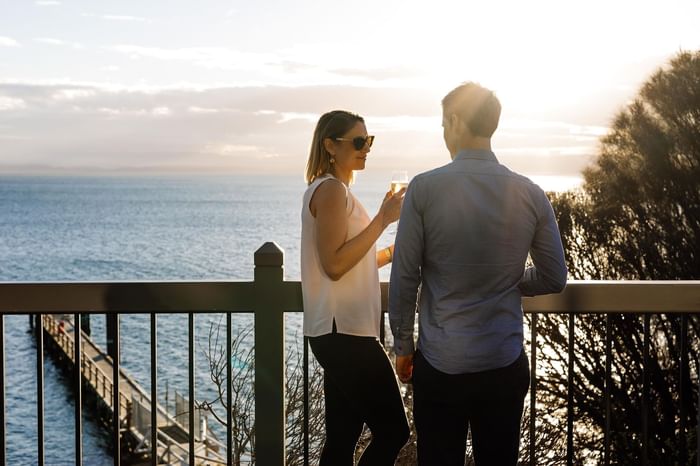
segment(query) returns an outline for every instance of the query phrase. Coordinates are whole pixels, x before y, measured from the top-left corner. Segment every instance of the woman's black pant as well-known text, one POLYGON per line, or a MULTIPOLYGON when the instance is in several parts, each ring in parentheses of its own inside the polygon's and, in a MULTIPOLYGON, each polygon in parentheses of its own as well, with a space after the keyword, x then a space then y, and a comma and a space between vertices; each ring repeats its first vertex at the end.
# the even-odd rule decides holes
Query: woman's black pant
POLYGON ((397 381, 392 366, 380 343, 374 337, 361 337, 335 333, 309 338, 313 353, 324 370, 324 380, 326 439, 319 464, 333 466, 354 465, 354 452, 365 423, 372 433, 371 442, 362 455, 358 465, 393 465, 399 452, 409 438, 409 429, 397 381))

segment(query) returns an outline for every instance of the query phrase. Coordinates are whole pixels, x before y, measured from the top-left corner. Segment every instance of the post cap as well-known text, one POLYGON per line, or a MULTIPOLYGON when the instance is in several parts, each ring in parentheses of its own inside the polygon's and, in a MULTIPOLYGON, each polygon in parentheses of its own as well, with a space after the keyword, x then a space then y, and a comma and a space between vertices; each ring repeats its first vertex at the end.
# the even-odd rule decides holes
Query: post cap
POLYGON ((280 267, 283 265, 284 257, 284 250, 274 242, 265 242, 254 254, 254 266, 265 266, 280 267))

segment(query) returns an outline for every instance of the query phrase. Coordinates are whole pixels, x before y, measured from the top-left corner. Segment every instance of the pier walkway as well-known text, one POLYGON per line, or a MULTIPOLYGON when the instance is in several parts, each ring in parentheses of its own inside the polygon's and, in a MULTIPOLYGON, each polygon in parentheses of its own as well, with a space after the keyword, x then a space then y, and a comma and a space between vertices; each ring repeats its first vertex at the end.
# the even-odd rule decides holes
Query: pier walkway
MULTIPOLYGON (((133 445, 131 464, 135 466, 141 464, 150 464, 151 401, 149 394, 120 367, 119 384, 119 415, 121 426, 122 445, 133 445)), ((112 359, 82 331, 81 367, 84 385, 111 414, 114 410, 114 386, 112 378, 113 370, 112 359)), ((158 464, 169 465, 188 465, 189 451, 187 417, 187 412, 178 412, 172 415, 160 405, 156 405, 158 434, 158 464)), ((60 353, 55 355, 68 365, 70 370, 74 370, 74 346, 75 328, 70 320, 59 315, 43 315, 44 336, 49 338, 50 344, 47 349, 53 348, 60 353)), ((195 417, 195 451, 196 465, 212 465, 226 464, 224 447, 216 438, 199 416, 197 411, 195 417), (202 426, 206 431, 206 435, 201 436, 202 426)), ((188 403, 179 403, 186 407, 188 403)))

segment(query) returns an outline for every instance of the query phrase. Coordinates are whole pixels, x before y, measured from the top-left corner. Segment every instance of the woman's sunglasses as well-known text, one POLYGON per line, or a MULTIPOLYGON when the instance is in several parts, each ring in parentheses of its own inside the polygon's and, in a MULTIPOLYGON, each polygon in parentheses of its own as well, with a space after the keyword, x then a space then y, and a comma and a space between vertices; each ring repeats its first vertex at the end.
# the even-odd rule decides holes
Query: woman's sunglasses
POLYGON ((366 144, 368 148, 372 146, 375 136, 369 135, 370 136, 363 137, 359 136, 351 139, 349 138, 344 138, 338 137, 333 140, 340 141, 350 141, 353 145, 356 150, 362 150, 366 144))

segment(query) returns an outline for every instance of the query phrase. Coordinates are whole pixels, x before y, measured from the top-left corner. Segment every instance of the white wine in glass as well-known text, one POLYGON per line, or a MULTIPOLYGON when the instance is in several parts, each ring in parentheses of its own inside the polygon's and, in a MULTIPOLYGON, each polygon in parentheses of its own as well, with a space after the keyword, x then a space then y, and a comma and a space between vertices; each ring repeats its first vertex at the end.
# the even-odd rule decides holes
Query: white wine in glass
POLYGON ((395 194, 404 188, 408 187, 408 178, 407 171, 392 171, 391 188, 391 193, 395 194))
MULTIPOLYGON (((392 174, 391 183, 390 187, 392 194, 396 194, 398 192, 402 189, 408 187, 408 178, 407 171, 393 171, 392 174)), ((395 227, 391 229, 390 234, 395 235, 397 232, 398 221, 395 227)))

